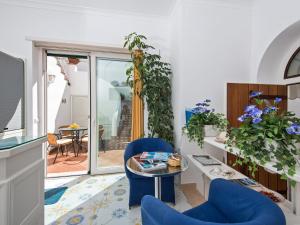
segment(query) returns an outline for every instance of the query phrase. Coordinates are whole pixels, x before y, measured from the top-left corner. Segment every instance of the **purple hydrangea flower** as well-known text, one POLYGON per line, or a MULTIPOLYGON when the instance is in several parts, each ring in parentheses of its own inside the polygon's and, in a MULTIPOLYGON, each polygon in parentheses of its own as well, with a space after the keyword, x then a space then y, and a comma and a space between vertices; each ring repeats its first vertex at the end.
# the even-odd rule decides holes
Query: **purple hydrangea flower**
POLYGON ((257 124, 261 122, 263 120, 259 117, 255 117, 257 118, 253 118, 252 121, 254 124, 257 124))
POLYGON ((200 102, 196 104, 196 107, 192 109, 192 111, 195 115, 196 114, 208 113, 212 111, 213 113, 213 111, 208 109, 207 107, 211 106, 209 105, 211 104, 207 104, 211 101, 208 99, 207 98, 204 102, 200 102))
POLYGON ((263 110, 264 115, 265 114, 269 114, 271 111, 270 107, 265 107, 263 110))
POLYGON ((249 116, 246 114, 241 115, 243 116, 238 117, 238 121, 242 122, 246 121, 244 120, 247 119, 249 116))
POLYGON ((245 112, 248 113, 250 112, 255 108, 257 107, 254 105, 250 105, 246 107, 245 112))
POLYGON ((287 133, 291 135, 294 134, 294 129, 291 127, 287 127, 289 128, 286 128, 287 133))
MULTIPOLYGON (((256 124, 262 121, 262 119, 261 117, 263 113, 263 111, 256 107, 258 106, 254 105, 248 105, 245 110, 245 114, 239 117, 237 121, 244 122, 245 119, 251 117, 254 124, 256 124)), ((266 113, 270 111, 270 109, 269 108, 265 108, 264 111, 266 113)))
POLYGON ((253 98, 253 97, 257 97, 263 94, 263 92, 258 91, 254 91, 250 93, 250 97, 253 98))
POLYGON ((197 107, 193 109, 192 108, 192 112, 195 114, 200 114, 206 112, 207 109, 204 107, 197 107))
POLYGON ((263 113, 262 110, 259 109, 255 107, 254 109, 248 112, 251 117, 253 118, 257 118, 261 117, 262 113, 263 113))
POLYGON ((300 125, 298 124, 292 124, 290 127, 286 128, 287 133, 291 135, 300 135, 300 125))
POLYGON ((274 101, 276 104, 280 103, 282 100, 282 98, 276 97, 274 101))

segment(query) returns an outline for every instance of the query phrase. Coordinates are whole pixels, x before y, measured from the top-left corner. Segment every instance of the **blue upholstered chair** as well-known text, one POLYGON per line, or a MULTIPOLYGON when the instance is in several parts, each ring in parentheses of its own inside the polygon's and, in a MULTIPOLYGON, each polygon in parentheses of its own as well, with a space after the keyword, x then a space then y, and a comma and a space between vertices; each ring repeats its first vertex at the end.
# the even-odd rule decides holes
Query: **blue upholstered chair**
MULTIPOLYGON (((154 195, 155 190, 154 187, 154 178, 145 177, 134 174, 127 169, 125 164, 125 171, 127 176, 129 180, 130 187, 129 200, 129 207, 136 205, 140 205, 143 196, 148 195, 154 195)), ((132 142, 128 144, 124 154, 124 162, 126 163, 129 158, 137 154, 144 152, 151 152, 155 151, 168 152, 174 152, 173 147, 168 143, 161 139, 157 138, 142 138, 132 142)), ((174 178, 173 176, 171 177, 166 177, 162 178, 161 189, 161 196, 163 201, 170 202, 175 204, 174 178)))
POLYGON ((226 225, 232 224, 237 225, 285 225, 286 223, 284 214, 278 206, 269 199, 261 194, 255 191, 232 182, 222 179, 216 179, 211 182, 208 202, 182 213, 176 211, 152 196, 145 196, 142 200, 142 204, 141 208, 142 214, 142 224, 146 225, 226 225))

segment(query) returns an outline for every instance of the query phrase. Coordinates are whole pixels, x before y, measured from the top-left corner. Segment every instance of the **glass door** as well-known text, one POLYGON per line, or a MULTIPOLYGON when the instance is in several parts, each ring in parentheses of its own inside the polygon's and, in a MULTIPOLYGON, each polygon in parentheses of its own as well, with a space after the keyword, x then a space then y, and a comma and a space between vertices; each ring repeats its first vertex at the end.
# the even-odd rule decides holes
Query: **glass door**
POLYGON ((124 171, 124 162, 123 157, 125 148, 130 141, 131 133, 131 95, 132 97, 131 89, 126 82, 126 71, 131 63, 128 55, 123 56, 115 55, 94 55, 92 58, 92 86, 92 115, 91 156, 91 170, 92 174, 122 172, 124 171))

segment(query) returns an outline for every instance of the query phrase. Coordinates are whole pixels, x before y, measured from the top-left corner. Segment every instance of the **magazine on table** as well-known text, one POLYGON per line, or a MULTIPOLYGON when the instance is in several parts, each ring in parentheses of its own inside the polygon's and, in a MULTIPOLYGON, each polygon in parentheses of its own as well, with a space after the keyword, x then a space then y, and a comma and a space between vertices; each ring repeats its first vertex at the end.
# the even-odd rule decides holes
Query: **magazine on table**
POLYGON ((154 162, 153 160, 144 160, 139 157, 141 156, 134 156, 133 158, 138 167, 144 172, 147 172, 157 170, 163 169, 167 168, 167 164, 165 162, 159 161, 154 162))
POLYGON ((161 152, 143 152, 140 157, 141 160, 146 160, 150 162, 156 161, 167 162, 169 158, 172 154, 173 153, 161 152))

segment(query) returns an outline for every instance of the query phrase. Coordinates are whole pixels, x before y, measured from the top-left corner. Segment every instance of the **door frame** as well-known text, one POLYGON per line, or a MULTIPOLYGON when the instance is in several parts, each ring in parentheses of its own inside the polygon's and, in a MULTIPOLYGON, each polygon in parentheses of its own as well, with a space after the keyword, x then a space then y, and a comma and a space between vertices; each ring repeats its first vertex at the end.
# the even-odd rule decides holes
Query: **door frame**
MULTIPOLYGON (((90 54, 84 51, 79 51, 75 52, 70 50, 63 49, 41 48, 42 54, 42 77, 40 83, 42 97, 40 103, 40 130, 43 135, 47 135, 48 123, 47 125, 48 119, 47 121, 48 115, 47 116, 48 108, 48 94, 47 87, 48 89, 47 68, 47 51, 54 51, 60 54, 68 53, 68 55, 77 55, 75 54, 86 56, 88 61, 88 71, 87 71, 89 79, 88 82, 88 99, 89 105, 88 128, 88 135, 90 138, 91 123, 90 119, 91 111, 91 98, 90 94, 91 84, 90 79, 91 81, 91 61, 90 54)), ((72 172, 62 172, 60 176, 81 175, 86 174, 90 174, 91 169, 90 156, 91 149, 90 140, 89 141, 87 147, 88 152, 87 157, 87 172, 82 174, 82 171, 72 172)), ((44 159, 44 165, 45 177, 48 177, 48 173, 47 168, 48 164, 47 160, 48 154, 48 145, 46 142, 43 147, 44 159)))
POLYGON ((118 61, 131 61, 130 54, 118 53, 96 52, 90 53, 90 58, 91 68, 90 66, 91 74, 91 91, 90 95, 92 100, 91 103, 91 134, 90 138, 91 148, 90 154, 91 162, 91 175, 100 174, 119 173, 124 172, 124 165, 120 166, 102 167, 98 167, 98 155, 97 157, 98 151, 97 135, 98 130, 97 125, 97 59, 102 59, 118 61))

